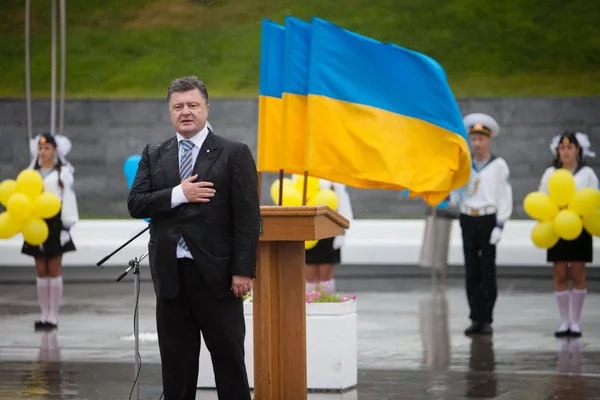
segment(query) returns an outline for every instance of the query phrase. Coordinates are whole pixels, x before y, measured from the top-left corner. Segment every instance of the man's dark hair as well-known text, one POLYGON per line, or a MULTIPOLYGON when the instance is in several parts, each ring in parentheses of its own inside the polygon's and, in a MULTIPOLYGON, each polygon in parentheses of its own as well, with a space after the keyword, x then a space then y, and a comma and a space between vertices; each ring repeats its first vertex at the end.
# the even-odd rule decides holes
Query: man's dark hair
POLYGON ((172 93, 177 92, 186 92, 192 90, 197 89, 208 104, 208 92, 206 87, 204 83, 195 76, 189 76, 185 77, 178 78, 172 81, 169 87, 168 92, 167 100, 169 103, 172 93))

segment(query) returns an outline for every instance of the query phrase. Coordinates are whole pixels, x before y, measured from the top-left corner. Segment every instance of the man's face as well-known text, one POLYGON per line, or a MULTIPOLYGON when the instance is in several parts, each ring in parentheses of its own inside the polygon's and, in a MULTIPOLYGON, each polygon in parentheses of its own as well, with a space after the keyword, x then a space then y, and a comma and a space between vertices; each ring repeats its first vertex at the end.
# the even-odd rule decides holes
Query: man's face
POLYGON ((480 133, 470 133, 469 136, 469 141, 473 152, 477 154, 483 155, 487 153, 488 149, 491 139, 489 135, 480 133))
POLYGON ((178 133, 187 138, 191 137, 203 129, 206 124, 209 110, 209 106, 199 90, 195 89, 185 92, 173 92, 169 102, 169 106, 171 122, 178 133))

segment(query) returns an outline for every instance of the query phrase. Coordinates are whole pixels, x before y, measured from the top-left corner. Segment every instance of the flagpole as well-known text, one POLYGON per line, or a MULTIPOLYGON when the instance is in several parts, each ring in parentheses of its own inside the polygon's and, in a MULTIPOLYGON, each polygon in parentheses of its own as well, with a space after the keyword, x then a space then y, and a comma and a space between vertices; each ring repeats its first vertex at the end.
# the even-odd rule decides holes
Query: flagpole
POLYGON ((51 119, 50 134, 55 136, 56 130, 56 0, 52 0, 51 5, 52 8, 51 13, 51 119))
POLYGON ((306 206, 307 198, 307 185, 308 173, 305 169, 303 179, 304 179, 303 184, 303 190, 302 205, 305 206, 306 206))
POLYGON ((26 0, 25 11, 25 65, 26 97, 27 128, 28 136, 28 149, 29 147, 29 142, 32 138, 32 122, 31 99, 31 84, 30 61, 30 16, 31 0, 26 0))
POLYGON ((284 171, 285 170, 281 169, 279 171, 279 192, 278 205, 281 206, 282 206, 283 198, 283 187, 284 171))
POLYGON ((65 102, 66 73, 66 0, 60 0, 60 17, 61 51, 61 67, 60 86, 61 84, 60 93, 59 127, 58 134, 62 135, 64 126, 65 102))
POLYGON ((262 173, 261 171, 257 171, 258 181, 258 194, 259 204, 261 200, 262 178, 262 173))

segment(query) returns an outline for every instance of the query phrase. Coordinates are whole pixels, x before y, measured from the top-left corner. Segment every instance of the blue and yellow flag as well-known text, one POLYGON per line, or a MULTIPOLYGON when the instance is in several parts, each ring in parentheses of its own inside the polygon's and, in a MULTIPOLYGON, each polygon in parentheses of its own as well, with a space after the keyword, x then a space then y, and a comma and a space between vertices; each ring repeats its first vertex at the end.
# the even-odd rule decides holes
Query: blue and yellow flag
POLYGON ((283 132, 285 153, 284 158, 285 171, 289 173, 303 174, 306 167, 305 161, 306 153, 306 134, 307 101, 309 77, 311 24, 294 17, 285 17, 285 53, 283 87, 283 132))
POLYGON ((277 172, 283 167, 282 119, 283 59, 284 61, 285 28, 267 19, 262 19, 262 25, 260 63, 259 102, 257 166, 259 172, 277 172))
POLYGON ((442 67, 428 56, 390 44, 383 43, 346 30, 324 20, 312 18, 307 127, 307 174, 360 188, 409 189, 412 196, 421 196, 429 205, 436 205, 446 198, 450 192, 465 185, 470 178, 471 160, 461 114, 442 67))

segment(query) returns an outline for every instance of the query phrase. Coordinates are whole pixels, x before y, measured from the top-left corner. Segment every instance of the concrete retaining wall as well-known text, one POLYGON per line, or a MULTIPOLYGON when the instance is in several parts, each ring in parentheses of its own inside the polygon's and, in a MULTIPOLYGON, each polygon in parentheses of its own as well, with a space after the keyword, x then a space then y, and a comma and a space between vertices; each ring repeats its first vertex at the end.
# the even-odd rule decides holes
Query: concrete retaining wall
MULTIPOLYGON (((146 143, 162 141, 172 134, 166 102, 162 100, 71 100, 66 102, 65 134, 73 140, 73 150, 69 157, 76 168, 76 185, 82 217, 128 217, 125 202, 127 186, 122 169, 124 160, 132 154, 139 153, 146 143)), ((552 136, 566 129, 581 130, 589 134, 593 144, 600 145, 596 138, 600 138, 600 98, 499 98, 495 99, 460 99, 459 104, 463 113, 476 112, 489 113, 498 119, 503 131, 493 148, 508 161, 511 169, 515 200, 514 218, 524 218, 521 203, 527 193, 537 188, 541 174, 551 161, 548 145, 552 136)), ((23 100, 2 99, 0 103, 0 179, 12 177, 29 164, 28 155, 25 104, 23 100)), ((216 99, 211 101, 210 121, 218 133, 246 143, 256 152, 257 119, 257 101, 216 99)), ((418 218, 423 215, 424 207, 422 201, 405 199, 400 192, 390 191, 349 189, 356 217, 373 219, 398 218, 418 218)), ((34 132, 49 131, 50 117, 50 106, 48 101, 33 101, 34 132)), ((276 177, 268 173, 263 180, 263 204, 270 204, 268 188, 276 177)), ((598 161, 592 161, 591 166, 598 167, 598 161)))

